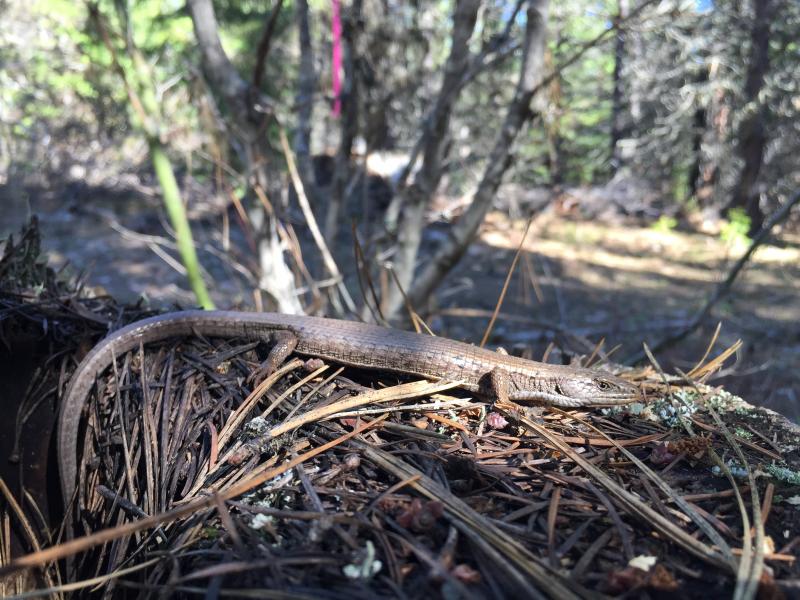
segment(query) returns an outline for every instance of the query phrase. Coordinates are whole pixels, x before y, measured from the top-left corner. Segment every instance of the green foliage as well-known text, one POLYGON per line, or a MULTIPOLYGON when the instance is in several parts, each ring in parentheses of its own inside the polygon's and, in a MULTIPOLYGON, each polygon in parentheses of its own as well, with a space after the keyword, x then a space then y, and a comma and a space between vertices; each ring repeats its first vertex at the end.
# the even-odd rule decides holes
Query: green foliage
POLYGON ((725 242, 731 244, 745 244, 750 241, 748 235, 751 223, 751 221, 743 208, 732 208, 727 213, 727 220, 722 226, 720 233, 720 238, 725 242))
POLYGON ((663 233, 667 233, 675 229, 679 222, 674 217, 666 215, 661 215, 658 220, 653 223, 650 227, 655 231, 663 233))
POLYGON ((672 191, 674 202, 679 205, 686 203, 690 195, 689 168, 683 168, 676 168, 672 175, 672 191))
MULTIPOLYGON (((715 181, 736 182, 732 157, 742 111, 753 109, 738 105, 747 59, 749 28, 731 3, 719 3, 701 13, 693 3, 678 2, 669 13, 649 8, 625 26, 627 36, 622 73, 622 129, 631 152, 622 165, 685 208, 698 156, 719 169, 715 181), (712 134, 715 111, 729 116, 725 139, 699 133, 712 134), (704 108, 711 109, 704 122, 695 117, 704 108), (723 99, 714 90, 727 90, 723 99)), ((19 0, 4 5, 4 23, 0 30, 0 126, 16 138, 35 146, 69 124, 90 140, 106 132, 116 143, 129 134, 129 100, 112 67, 112 56, 88 18, 87 3, 68 0, 19 0)), ((538 116, 514 144, 517 160, 512 176, 525 185, 548 185, 554 178, 549 164, 554 157, 565 185, 602 183, 611 174, 609 137, 616 36, 608 29, 621 4, 616 0, 572 0, 549 4, 547 74, 556 70, 587 42, 606 32, 606 37, 542 89, 534 104, 538 116)), ((409 149, 417 139, 421 118, 435 98, 449 47, 454 2, 366 4, 359 25, 360 45, 355 56, 362 79, 360 126, 376 123, 395 149, 409 149)), ((184 0, 97 0, 99 10, 105 15, 118 60, 129 70, 133 68, 122 33, 129 29, 148 66, 172 148, 190 153, 209 137, 226 135, 214 129, 215 116, 200 118, 201 99, 206 95, 193 28, 184 0)), ((793 86, 798 44, 792 35, 799 16, 792 3, 774 23, 770 70, 762 96, 770 117, 767 123, 771 158, 763 166, 761 181, 769 192, 779 188, 774 182, 796 178, 796 150, 800 120, 793 86)), ((518 75, 520 52, 516 50, 479 75, 459 97, 450 128, 454 141, 451 157, 470 149, 470 159, 483 157, 497 133, 518 75)), ((248 0, 214 0, 214 7, 224 48, 241 74, 249 79, 255 66, 256 48, 273 4, 248 0)), ((297 108, 295 96, 298 59, 294 2, 290 1, 280 11, 262 86, 290 127, 297 108)), ((309 0, 312 34, 318 82, 314 121, 315 148, 335 146, 338 123, 328 119, 330 67, 330 1, 309 0)), ((505 28, 512 2, 485 3, 469 46, 474 53, 487 49, 505 28)), ((721 236, 727 241, 746 241, 746 215, 732 212, 721 236)), ((455 166, 449 180, 466 190, 482 170, 455 166)), ((510 28, 515 41, 520 43, 526 14, 523 9, 510 28)), ((206 169, 205 163, 194 161, 193 168, 206 169)), ((225 105, 213 106, 224 114, 225 105)))

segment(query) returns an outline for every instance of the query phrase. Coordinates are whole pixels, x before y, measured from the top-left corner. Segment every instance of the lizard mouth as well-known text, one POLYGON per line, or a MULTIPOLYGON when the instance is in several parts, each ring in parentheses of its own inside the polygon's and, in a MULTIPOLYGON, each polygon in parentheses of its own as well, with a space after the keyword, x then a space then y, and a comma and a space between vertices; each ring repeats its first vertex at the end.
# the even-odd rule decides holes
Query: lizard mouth
POLYGON ((545 403, 567 408, 574 407, 594 407, 613 406, 635 402, 641 400, 641 393, 637 387, 626 385, 624 389, 602 390, 594 389, 594 385, 588 390, 586 385, 575 385, 573 390, 568 383, 560 382, 553 384, 549 390, 540 390, 519 392, 510 399, 517 401, 545 403))

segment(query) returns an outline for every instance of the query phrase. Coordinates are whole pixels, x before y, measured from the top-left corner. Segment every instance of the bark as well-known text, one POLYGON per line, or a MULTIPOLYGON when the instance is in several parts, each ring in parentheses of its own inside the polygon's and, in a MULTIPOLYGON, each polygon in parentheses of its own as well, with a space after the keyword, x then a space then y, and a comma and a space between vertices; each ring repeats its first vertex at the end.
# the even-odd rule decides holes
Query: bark
MULTIPOLYGON (((457 86, 450 88, 447 93, 454 98, 458 96, 463 88, 476 78, 480 74, 498 65, 519 48, 519 44, 512 36, 512 31, 524 0, 518 0, 508 20, 504 31, 493 41, 485 45, 482 51, 475 56, 457 86)), ((397 189, 405 188, 406 182, 431 134, 435 105, 425 115, 421 134, 411 151, 406 165, 398 176, 397 189)), ((399 194, 389 208, 385 217, 386 226, 389 231, 394 232, 396 228, 396 222, 400 209, 399 194)), ((376 143, 373 147, 380 147, 376 143)))
POLYGON ((767 108, 759 99, 759 95, 764 85, 765 75, 769 69, 769 46, 772 11, 771 0, 751 0, 754 10, 749 61, 743 92, 747 114, 742 121, 738 133, 739 141, 737 151, 743 162, 743 165, 729 207, 742 207, 750 218, 750 232, 751 236, 762 228, 764 217, 759 205, 759 193, 756 185, 763 162, 765 148, 767 143, 766 126, 767 108))
POLYGON ((280 12, 282 8, 283 0, 277 0, 270 16, 266 23, 257 49, 256 58, 256 63, 253 71, 253 75, 252 79, 254 88, 260 89, 263 79, 264 71, 264 67, 268 55, 280 12))
MULTIPOLYGON (((692 160, 687 179, 689 190, 687 199, 698 199, 698 193, 702 185, 702 172, 704 160, 703 149, 703 140, 707 137, 708 123, 709 107, 707 103, 702 104, 698 102, 693 114, 692 141, 692 160)), ((709 80, 709 74, 707 69, 700 69, 694 78, 695 85, 699 88, 703 87, 708 88, 709 80)))
MULTIPOLYGON (((720 165, 722 150, 728 137, 730 108, 725 86, 718 80, 719 60, 714 59, 711 64, 707 74, 712 92, 709 104, 705 110, 706 127, 705 138, 702 143, 704 150, 704 162, 700 169, 700 175, 695 194, 699 204, 703 209, 712 210, 718 215, 721 211, 725 202, 720 200, 718 186, 720 175, 720 165)), ((715 54, 720 55, 722 51, 718 50, 715 54)))
POLYGON ((703 160, 702 149, 702 143, 705 133, 707 121, 706 110, 705 106, 701 106, 695 110, 693 118, 693 140, 692 144, 693 162, 688 175, 689 194, 689 198, 697 198, 699 187, 701 184, 701 172, 703 160))
POLYGON ((418 278, 410 294, 411 303, 417 307, 426 304, 432 292, 442 279, 455 265, 469 246, 492 203, 493 198, 512 159, 511 149, 518 134, 525 122, 532 116, 531 105, 534 95, 543 80, 543 72, 549 0, 532 0, 528 6, 526 30, 520 76, 514 96, 487 162, 487 166, 470 206, 450 231, 449 238, 434 254, 418 278))
MULTIPOLYGON (((638 141, 640 136, 639 133, 644 115, 645 90, 643 88, 644 79, 634 72, 631 77, 631 83, 629 93, 629 110, 630 114, 629 131, 629 135, 638 141)), ((629 56, 636 57, 640 57, 646 55, 644 34, 638 29, 633 29, 629 28, 627 32, 627 41, 630 51, 629 56)))
MULTIPOLYGON (((343 17, 343 68, 344 74, 342 90, 342 108, 340 141, 335 161, 335 166, 330 201, 326 215, 325 230, 325 237, 336 248, 335 240, 339 230, 339 217, 344 200, 345 192, 351 173, 351 159, 353 144, 358 133, 359 97, 359 80, 355 64, 355 53, 358 42, 359 26, 362 16, 363 0, 354 0, 350 8, 345 10, 343 17)), ((367 221, 367 214, 362 216, 367 221)))
MULTIPOLYGON (((446 61, 442 83, 431 114, 427 129, 430 133, 423 148, 422 164, 411 185, 400 191, 399 205, 404 209, 403 219, 398 230, 398 242, 394 268, 400 285, 406 291, 411 283, 423 230, 425 210, 441 179, 443 161, 449 141, 448 131, 452 109, 459 95, 450 92, 458 86, 468 69, 470 55, 468 44, 474 31, 480 0, 461 0, 456 5, 453 20, 452 43, 450 53, 446 61)), ((398 285, 391 285, 383 301, 383 315, 391 316, 402 306, 403 298, 398 285)))
POLYGON ((251 90, 250 86, 238 73, 228 58, 221 44, 218 32, 218 26, 211 0, 188 0, 188 5, 203 62, 204 70, 211 83, 214 90, 221 95, 228 105, 229 111, 239 125, 243 124, 243 119, 250 119, 252 115, 251 90))
MULTIPOLYGON (((225 53, 219 38, 218 26, 211 0, 188 0, 187 3, 201 54, 205 74, 213 91, 222 98, 227 109, 226 114, 232 130, 240 141, 240 152, 248 177, 248 182, 266 190, 270 190, 270 180, 263 166, 263 138, 260 134, 260 126, 265 117, 263 113, 269 106, 269 101, 264 97, 239 74, 225 53)), ((294 279, 284 259, 284 246, 278 235, 274 215, 266 215, 261 207, 250 209, 248 215, 258 234, 258 252, 261 269, 259 287, 270 296, 280 312, 295 314, 304 312, 295 291, 294 279)))
POLYGON ((621 158, 617 147, 618 141, 624 137, 624 120, 623 79, 622 75, 626 52, 626 32, 624 28, 620 27, 619 23, 627 18, 629 11, 628 0, 618 0, 618 14, 614 22, 617 26, 614 55, 615 59, 613 75, 612 105, 610 139, 611 161, 611 175, 613 176, 621 165, 621 158))
POLYGON ((316 76, 314 68, 314 57, 309 24, 309 8, 307 0, 296 0, 296 17, 297 21, 300 58, 296 100, 297 110, 297 125, 292 143, 300 177, 305 191, 313 206, 318 206, 318 195, 313 170, 311 155, 311 139, 314 93, 316 85, 316 76))
MULTIPOLYGON (((563 183, 563 155, 562 150, 563 142, 561 132, 562 97, 561 76, 555 76, 547 87, 547 101, 543 117, 547 140, 547 162, 550 184, 555 189, 563 183)), ((551 51, 545 50, 545 67, 547 71, 555 73, 554 60, 551 51)), ((554 45, 557 47, 559 43, 560 30, 555 35, 554 45)))

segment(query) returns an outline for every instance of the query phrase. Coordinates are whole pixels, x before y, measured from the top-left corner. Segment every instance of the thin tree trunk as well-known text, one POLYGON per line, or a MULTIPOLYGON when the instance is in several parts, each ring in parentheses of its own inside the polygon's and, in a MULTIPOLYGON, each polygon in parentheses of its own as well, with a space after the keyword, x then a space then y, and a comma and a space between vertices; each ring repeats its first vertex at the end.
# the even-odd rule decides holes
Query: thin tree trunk
MULTIPOLYGON (((700 207, 719 216, 725 203, 720 198, 718 187, 721 157, 728 135, 730 108, 726 94, 726 86, 719 80, 718 73, 720 63, 719 59, 712 59, 707 75, 711 92, 709 103, 705 109, 706 117, 705 137, 702 143, 704 150, 703 164, 700 169, 700 176, 695 194, 700 207)), ((714 51, 718 57, 723 51, 719 48, 714 51)))
POLYGON ((314 94, 316 83, 316 76, 314 68, 314 56, 310 33, 309 16, 309 8, 307 0, 296 0, 296 17, 297 21, 300 59, 296 98, 297 112, 297 125, 293 139, 293 150, 295 154, 298 169, 305 191, 311 202, 312 206, 318 206, 318 195, 314 177, 311 155, 311 138, 314 94))
MULTIPOLYGON (((563 141, 561 133, 561 115, 563 98, 560 75, 556 75, 555 62, 552 52, 545 49, 545 69, 554 75, 547 86, 547 98, 543 105, 543 120, 547 142, 547 162, 550 184, 554 189, 559 187, 563 182, 564 167, 562 149, 563 141)), ((553 46, 559 47, 561 33, 558 29, 554 34, 553 46)))
MULTIPOLYGON (((624 128, 624 112, 623 92, 624 83, 622 75, 626 52, 626 32, 624 28, 618 27, 616 34, 614 58, 615 57, 613 76, 612 106, 610 139, 611 163, 611 175, 613 176, 621 165, 621 158, 617 144, 623 136, 624 128)), ((615 21, 619 23, 627 18, 629 11, 628 0, 618 0, 618 14, 615 21)))
MULTIPOLYGON (((265 116, 256 110, 256 102, 263 107, 269 105, 269 101, 263 97, 239 74, 226 55, 219 38, 218 25, 211 0, 186 0, 201 54, 204 70, 211 87, 223 100, 226 106, 226 114, 235 134, 242 141, 242 152, 249 182, 266 190, 270 189, 270 180, 262 164, 263 149, 259 126, 265 116)), ((258 233, 258 252, 261 271, 259 285, 272 299, 280 312, 297 314, 303 312, 289 267, 285 264, 283 244, 278 236, 274 215, 266 215, 261 207, 257 206, 249 210, 249 217, 258 233)))
MULTIPOLYGON (((399 282, 403 289, 408 290, 413 277, 424 224, 425 210, 441 179, 443 159, 447 150, 449 138, 448 131, 452 109, 459 95, 451 92, 457 87, 467 71, 470 55, 468 44, 474 30, 480 5, 480 0, 461 0, 456 3, 453 19, 452 42, 450 53, 446 62, 441 86, 431 116, 429 132, 423 151, 422 164, 412 184, 402 190, 399 202, 404 212, 402 221, 398 230, 398 241, 394 268, 399 282)), ((402 306, 403 296, 397 285, 390 285, 386 297, 382 299, 384 316, 390 317, 402 306)))
POLYGON ((419 307, 427 303, 431 294, 442 279, 455 265, 469 246, 492 203, 495 194, 512 159, 511 148, 524 123, 532 117, 531 104, 534 94, 543 78, 544 57, 549 0, 531 0, 527 10, 527 20, 520 76, 515 94, 488 159, 485 172, 469 207, 450 232, 448 241, 444 242, 429 261, 410 292, 410 298, 413 305, 419 307))
POLYGON ((706 106, 700 106, 695 109, 693 118, 692 149, 693 162, 688 175, 688 182, 689 188, 688 199, 697 198, 698 191, 701 185, 701 172, 703 161, 703 140, 705 136, 707 127, 707 110, 706 106))
POLYGON ((769 69, 769 45, 772 8, 771 0, 751 0, 754 10, 749 61, 744 88, 744 95, 746 116, 742 120, 739 130, 739 141, 737 150, 744 163, 729 207, 743 207, 750 219, 750 236, 762 228, 764 217, 759 205, 759 194, 756 186, 763 161, 764 153, 767 141, 765 124, 767 108, 759 99, 759 94, 763 87, 766 73, 769 69))
POLYGON ((358 41, 358 23, 361 17, 363 0, 354 0, 351 7, 345 10, 343 22, 343 68, 344 74, 342 90, 342 108, 340 141, 335 161, 335 166, 330 198, 326 216, 325 229, 325 237, 335 249, 337 245, 335 239, 340 229, 339 217, 344 200, 345 190, 351 174, 351 159, 353 144, 358 133, 359 99, 359 83, 354 60, 355 51, 358 41))
POLYGON ((218 32, 218 25, 211 0, 187 0, 188 5, 199 47, 201 51, 205 72, 211 83, 213 88, 227 102, 229 112, 233 117, 237 124, 241 125, 244 119, 250 119, 252 115, 252 105, 250 91, 250 86, 238 73, 228 58, 221 44, 218 32))

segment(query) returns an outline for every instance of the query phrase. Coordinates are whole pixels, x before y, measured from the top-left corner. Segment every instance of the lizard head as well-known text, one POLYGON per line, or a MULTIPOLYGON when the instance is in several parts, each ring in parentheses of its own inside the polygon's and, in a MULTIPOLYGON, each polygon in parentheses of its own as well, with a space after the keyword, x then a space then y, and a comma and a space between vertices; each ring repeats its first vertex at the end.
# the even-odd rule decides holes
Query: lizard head
POLYGON ((538 401, 562 407, 587 407, 617 405, 630 403, 641 399, 641 392, 638 386, 613 375, 590 369, 571 369, 569 373, 548 379, 531 390, 526 390, 519 388, 512 395, 512 399, 519 401, 538 401))
POLYGON ((558 382, 556 388, 560 394, 576 401, 572 406, 590 406, 626 404, 637 400, 642 396, 639 387, 621 378, 608 374, 593 371, 589 371, 572 378, 564 379, 558 382))

